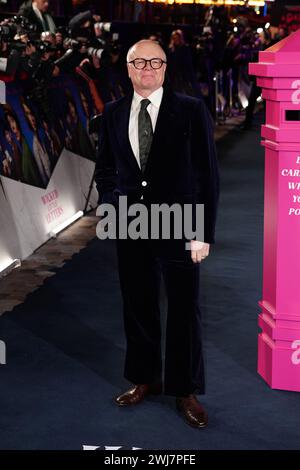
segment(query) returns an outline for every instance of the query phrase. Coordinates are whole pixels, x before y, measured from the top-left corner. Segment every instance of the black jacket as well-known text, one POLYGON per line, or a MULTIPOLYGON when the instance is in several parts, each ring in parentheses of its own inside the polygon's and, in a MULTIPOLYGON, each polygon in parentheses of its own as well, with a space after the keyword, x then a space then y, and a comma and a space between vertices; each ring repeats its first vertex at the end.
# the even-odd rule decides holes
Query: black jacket
MULTIPOLYGON (((37 26, 37 33, 40 34, 45 30, 43 25, 39 18, 35 13, 35 12, 32 7, 32 1, 25 1, 20 7, 18 14, 19 15, 26 17, 30 22, 37 26)), ((47 25, 47 20, 45 20, 46 22, 46 27, 47 25)), ((48 30, 47 27, 46 30, 48 30)))
POLYGON ((119 194, 128 195, 128 204, 139 202, 144 204, 153 203, 177 203, 204 204, 205 230, 205 242, 214 244, 214 237, 219 189, 219 182, 218 165, 214 140, 212 119, 205 105, 201 100, 169 91, 165 89, 163 95, 149 156, 144 174, 142 174, 132 150, 129 139, 128 132, 132 93, 114 102, 107 103, 103 114, 95 176, 96 183, 99 194, 99 203, 106 202, 116 204, 119 194))

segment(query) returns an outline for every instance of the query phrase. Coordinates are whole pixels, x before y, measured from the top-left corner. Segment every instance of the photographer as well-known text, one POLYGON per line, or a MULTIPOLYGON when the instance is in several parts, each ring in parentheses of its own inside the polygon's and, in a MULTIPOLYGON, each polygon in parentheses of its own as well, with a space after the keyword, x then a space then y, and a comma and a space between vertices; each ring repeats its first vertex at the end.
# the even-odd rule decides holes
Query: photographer
POLYGON ((63 44, 66 51, 64 55, 58 60, 55 63, 59 68, 61 72, 69 72, 81 64, 84 59, 91 57, 99 60, 102 59, 102 54, 105 50, 106 46, 106 41, 101 34, 105 24, 99 22, 99 17, 95 15, 92 15, 91 11, 85 11, 74 16, 70 21, 68 27, 68 36, 64 39, 63 44))
POLYGON ((15 17, 15 18, 11 20, 7 19, 0 23, 0 79, 4 81, 10 81, 14 79, 15 74, 17 70, 20 65, 22 55, 25 55, 26 46, 18 33, 21 27, 15 17))
POLYGON ((68 37, 64 39, 64 47, 68 49, 65 54, 54 63, 63 72, 75 71, 79 75, 87 82, 98 114, 103 111, 103 101, 108 101, 119 98, 123 94, 123 78, 119 72, 119 65, 120 47, 116 40, 116 36, 110 37, 110 33, 111 23, 99 23, 100 17, 92 14, 90 10, 74 16, 69 22, 68 37))
POLYGON ((195 69, 194 71, 192 52, 190 46, 185 41, 183 31, 179 29, 172 31, 168 51, 168 74, 171 86, 173 91, 196 97, 200 98, 202 96, 200 88, 196 78, 195 69))
POLYGON ((215 89, 214 76, 216 68, 216 54, 212 31, 210 27, 204 27, 201 35, 194 37, 192 47, 194 64, 197 80, 200 86, 203 98, 213 116, 215 112, 215 104, 214 93, 215 89))
MULTIPOLYGON (((0 71, 3 75, 3 80, 14 80, 16 73, 19 79, 25 79, 34 75, 39 67, 40 63, 48 60, 51 56, 50 52, 56 51, 55 46, 51 45, 52 35, 49 31, 50 39, 46 36, 45 41, 40 40, 40 36, 35 25, 31 23, 28 19, 22 16, 15 16, 0 23, 0 71)), ((50 77, 55 71, 55 67, 52 63, 50 73, 50 77)))

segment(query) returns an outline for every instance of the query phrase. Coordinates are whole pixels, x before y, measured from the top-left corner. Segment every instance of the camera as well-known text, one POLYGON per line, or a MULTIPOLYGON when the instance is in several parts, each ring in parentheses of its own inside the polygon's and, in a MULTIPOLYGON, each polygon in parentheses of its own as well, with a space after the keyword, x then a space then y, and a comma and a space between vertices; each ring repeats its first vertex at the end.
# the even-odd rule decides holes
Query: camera
POLYGON ((8 43, 9 41, 13 40, 13 39, 17 33, 18 29, 16 25, 14 24, 6 24, 4 25, 0 25, 0 42, 8 43))
POLYGON ((13 41, 16 35, 27 35, 28 37, 33 39, 37 33, 37 29, 36 25, 32 24, 28 19, 22 16, 15 16, 0 25, 0 42, 6 42, 13 41))
POLYGON ((57 48, 49 42, 47 41, 33 41, 35 42, 31 42, 36 48, 36 49, 42 56, 44 53, 51 52, 56 52, 57 48))
POLYGON ((64 41, 64 48, 67 49, 66 53, 55 62, 55 64, 61 71, 70 71, 79 65, 83 58, 84 54, 88 57, 92 57, 103 60, 104 56, 107 57, 110 53, 110 46, 102 35, 110 32, 111 28, 111 23, 107 22, 106 23, 100 22, 93 23, 93 16, 90 10, 74 15, 74 17, 70 20, 68 27, 68 36, 64 41))

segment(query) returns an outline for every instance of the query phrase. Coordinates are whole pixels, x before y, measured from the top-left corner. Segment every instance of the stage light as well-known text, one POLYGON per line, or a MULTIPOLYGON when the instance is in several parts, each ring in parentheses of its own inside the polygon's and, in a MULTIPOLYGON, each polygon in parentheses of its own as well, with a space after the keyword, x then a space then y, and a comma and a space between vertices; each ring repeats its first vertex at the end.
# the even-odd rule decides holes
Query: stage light
POLYGON ((263 32, 263 28, 259 27, 258 29, 257 27, 257 33, 259 34, 263 32))
POLYGON ((265 25, 265 29, 268 29, 270 27, 270 23, 268 21, 265 25))
POLYGON ((83 211, 78 211, 78 212, 58 226, 50 231, 49 235, 51 238, 55 238, 58 234, 59 233, 73 223, 84 215, 83 211))
MULTIPOLYGON (((149 2, 154 3, 162 3, 166 5, 172 5, 176 3, 177 5, 192 4, 199 4, 213 6, 219 6, 223 5, 228 6, 245 6, 246 0, 180 0, 174 1, 176 0, 148 0, 149 2)), ((265 0, 247 0, 247 6, 254 7, 263 7, 265 4, 265 0)), ((137 0, 140 2, 145 3, 146 0, 137 0)))
POLYGON ((13 259, 9 258, 11 259, 7 259, 7 261, 0 263, 0 277, 3 277, 9 273, 14 269, 21 266, 21 262, 20 259, 13 259))

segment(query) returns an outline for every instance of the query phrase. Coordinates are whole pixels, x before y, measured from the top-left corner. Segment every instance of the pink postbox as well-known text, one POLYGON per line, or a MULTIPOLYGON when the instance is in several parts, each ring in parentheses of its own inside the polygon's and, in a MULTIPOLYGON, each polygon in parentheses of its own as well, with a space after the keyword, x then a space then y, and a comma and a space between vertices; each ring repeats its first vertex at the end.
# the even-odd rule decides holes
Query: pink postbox
POLYGON ((262 96, 266 102, 266 122, 262 127, 262 144, 265 149, 264 233, 263 282, 263 298, 259 303, 262 309, 258 323, 261 330, 258 337, 258 372, 272 388, 293 391, 300 391, 300 29, 268 49, 259 53, 259 62, 249 64, 249 73, 257 76, 257 83, 262 89, 262 96))

